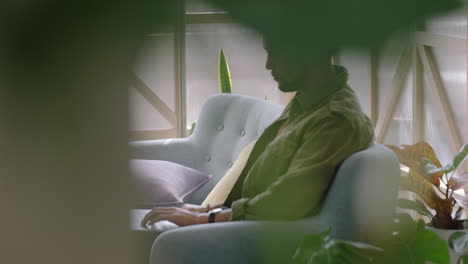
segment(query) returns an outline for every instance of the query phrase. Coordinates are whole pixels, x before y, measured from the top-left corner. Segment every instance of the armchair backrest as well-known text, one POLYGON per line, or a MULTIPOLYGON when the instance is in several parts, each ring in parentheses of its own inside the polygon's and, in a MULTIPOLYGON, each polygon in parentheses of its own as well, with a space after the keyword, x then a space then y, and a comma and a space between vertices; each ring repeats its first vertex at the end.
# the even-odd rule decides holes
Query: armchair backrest
POLYGON ((193 145, 197 157, 194 157, 194 168, 208 174, 212 174, 213 178, 191 198, 189 202, 196 203, 201 203, 211 190, 235 161, 238 155, 243 148, 262 134, 265 128, 269 126, 281 113, 284 107, 267 101, 252 97, 229 94, 218 94, 209 97, 203 105, 194 132, 189 138, 193 145))
POLYGON ((332 235, 340 239, 357 240, 367 242, 372 242, 379 237, 392 222, 394 218, 398 192, 400 169, 399 163, 397 158, 391 150, 382 145, 376 144, 363 151, 353 154, 345 160, 339 168, 330 189, 324 202, 322 210, 318 218, 325 223, 332 227, 332 235))

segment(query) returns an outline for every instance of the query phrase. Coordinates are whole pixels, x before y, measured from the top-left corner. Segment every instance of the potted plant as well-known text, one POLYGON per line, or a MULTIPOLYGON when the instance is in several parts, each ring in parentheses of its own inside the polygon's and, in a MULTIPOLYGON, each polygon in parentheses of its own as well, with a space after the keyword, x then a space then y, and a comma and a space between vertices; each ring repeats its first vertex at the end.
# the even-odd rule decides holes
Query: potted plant
POLYGON ((468 157, 468 144, 464 145, 458 154, 456 154, 452 162, 444 166, 440 162, 433 148, 426 142, 422 141, 412 145, 403 145, 402 148, 395 146, 387 145, 398 156, 400 163, 409 168, 407 176, 402 176, 400 189, 414 192, 420 199, 411 200, 405 199, 399 199, 399 204, 400 208, 414 210, 423 216, 427 217, 429 221, 428 226, 432 227, 443 238, 447 240, 451 233, 464 228, 463 225, 468 219, 462 219, 463 212, 463 208, 468 205, 468 199, 465 197, 456 197, 454 194, 455 191, 464 187, 468 184, 468 171, 456 177, 455 173, 460 164, 468 157))

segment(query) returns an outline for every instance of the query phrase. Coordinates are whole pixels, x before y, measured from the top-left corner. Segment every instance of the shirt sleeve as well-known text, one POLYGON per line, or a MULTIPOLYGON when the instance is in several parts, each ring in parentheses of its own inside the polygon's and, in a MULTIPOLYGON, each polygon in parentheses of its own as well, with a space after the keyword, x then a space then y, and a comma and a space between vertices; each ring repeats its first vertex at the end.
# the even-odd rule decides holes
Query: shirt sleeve
POLYGON ((370 140, 362 138, 368 136, 368 132, 364 135, 346 119, 339 116, 334 116, 312 126, 304 133, 301 145, 296 152, 286 173, 281 176, 263 192, 251 198, 243 198, 233 202, 231 220, 296 220, 314 214, 319 208, 323 197, 329 186, 338 167, 343 160, 355 152, 365 148, 363 142, 370 140))

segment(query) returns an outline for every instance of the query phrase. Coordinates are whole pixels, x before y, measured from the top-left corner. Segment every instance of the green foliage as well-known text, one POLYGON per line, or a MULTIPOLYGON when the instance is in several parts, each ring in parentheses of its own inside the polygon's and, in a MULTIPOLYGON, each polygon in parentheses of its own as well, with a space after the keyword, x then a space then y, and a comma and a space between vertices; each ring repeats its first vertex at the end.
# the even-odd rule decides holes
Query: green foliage
POLYGON ((222 93, 231 93, 232 91, 232 85, 230 72, 229 67, 224 54, 223 50, 221 50, 220 54, 218 71, 218 75, 220 91, 222 93))
POLYGON ((399 201, 402 208, 415 210, 422 215, 429 217, 434 228, 449 229, 462 229, 464 220, 460 220, 461 214, 461 210, 467 200, 465 199, 456 200, 453 196, 455 190, 462 188, 468 184, 468 173, 465 173, 458 177, 454 177, 452 173, 448 175, 451 172, 455 172, 457 168, 468 156, 468 144, 465 144, 460 151, 454 158, 452 163, 443 167, 439 161, 432 147, 426 142, 422 141, 412 145, 403 145, 403 149, 396 146, 386 145, 393 150, 398 157, 401 163, 409 168, 408 176, 401 177, 401 189, 411 191, 415 193, 420 197, 422 201, 399 201), (447 188, 444 191, 440 187, 441 180, 447 188), (434 216, 426 207, 426 206, 436 211, 434 216))
POLYGON ((446 242, 442 239, 432 230, 425 228, 425 223, 420 219, 417 223, 407 214, 399 214, 394 224, 390 229, 386 237, 377 243, 378 247, 363 243, 359 243, 334 239, 330 237, 330 230, 320 235, 306 235, 293 256, 293 264, 312 264, 353 263, 362 264, 372 263, 383 264, 424 264, 430 262, 437 264, 449 264, 450 260, 449 255, 449 249, 446 242))
POLYGON ((376 247, 368 244, 348 241, 332 239, 330 235, 330 229, 322 234, 318 235, 306 235, 294 255, 292 263, 295 264, 307 264, 311 263, 316 264, 352 263, 360 264, 369 263, 373 263, 373 259, 382 252, 382 249, 376 247))
POLYGON ((398 214, 396 222, 392 229, 391 234, 383 241, 378 245, 385 249, 384 250, 383 257, 375 263, 383 263, 387 264, 394 263, 423 264, 429 261, 433 263, 444 264, 449 264, 450 260, 449 255, 449 250, 446 242, 442 239, 433 231, 425 227, 424 221, 420 220, 416 222, 407 214, 398 214))

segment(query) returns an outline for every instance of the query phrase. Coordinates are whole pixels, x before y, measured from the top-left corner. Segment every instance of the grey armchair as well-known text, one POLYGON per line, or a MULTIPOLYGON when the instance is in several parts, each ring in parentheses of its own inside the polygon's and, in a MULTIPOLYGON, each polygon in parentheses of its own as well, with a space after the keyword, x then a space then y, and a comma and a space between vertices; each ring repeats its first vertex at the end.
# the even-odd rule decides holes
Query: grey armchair
MULTIPOLYGON (((150 264, 215 263, 289 263, 295 249, 305 234, 322 232, 331 227, 333 236, 337 238, 369 242, 380 235, 392 221, 395 209, 399 180, 399 163, 393 152, 381 145, 374 145, 347 158, 340 167, 318 215, 297 221, 283 222, 245 221, 209 224, 177 228, 160 234, 153 243, 150 259, 150 264)), ((217 95, 208 99, 203 108, 194 135, 185 139, 139 142, 130 144, 132 158, 161 159, 176 162, 214 175, 214 181, 198 193, 192 202, 201 202, 228 168, 242 148, 257 136, 280 114, 282 107, 257 99, 234 95, 217 95)))

